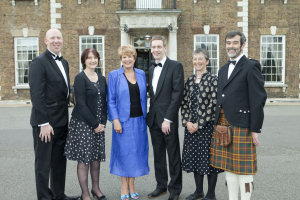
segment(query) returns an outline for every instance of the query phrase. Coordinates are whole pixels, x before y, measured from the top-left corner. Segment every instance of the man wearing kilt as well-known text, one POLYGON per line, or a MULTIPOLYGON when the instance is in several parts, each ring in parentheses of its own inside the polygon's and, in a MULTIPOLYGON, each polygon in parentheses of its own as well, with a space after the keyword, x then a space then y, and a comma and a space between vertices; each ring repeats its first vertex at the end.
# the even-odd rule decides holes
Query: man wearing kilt
POLYGON ((229 196, 229 200, 238 200, 238 193, 240 189, 242 200, 249 200, 254 187, 253 182, 253 176, 257 171, 257 167, 256 148, 259 144, 258 135, 261 131, 264 115, 263 109, 266 99, 266 93, 264 87, 264 80, 261 71, 261 67, 259 62, 247 58, 242 52, 246 44, 246 37, 242 32, 236 31, 232 31, 227 34, 225 38, 226 50, 229 57, 230 61, 220 68, 218 75, 218 82, 217 103, 215 121, 215 125, 220 125, 231 126, 231 142, 227 147, 217 144, 216 136, 216 132, 213 133, 211 148, 211 156, 210 160, 213 167, 222 169, 226 171, 226 179, 229 196))

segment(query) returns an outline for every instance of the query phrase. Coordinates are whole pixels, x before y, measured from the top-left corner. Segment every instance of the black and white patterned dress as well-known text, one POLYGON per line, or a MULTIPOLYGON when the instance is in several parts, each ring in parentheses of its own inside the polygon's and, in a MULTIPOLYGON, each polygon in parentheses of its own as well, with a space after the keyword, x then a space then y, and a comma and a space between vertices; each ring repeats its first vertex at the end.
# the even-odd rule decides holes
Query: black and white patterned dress
MULTIPOLYGON (((67 159, 85 163, 88 164, 92 161, 105 161, 105 136, 104 132, 99 133, 95 133, 93 128, 83 121, 72 116, 70 122, 68 135, 66 144, 65 149, 65 154, 67 159)), ((97 113, 97 117, 101 122, 102 108, 103 108, 102 104, 107 102, 102 102, 100 85, 98 80, 97 82, 92 84, 98 89, 97 113)))
POLYGON ((213 129, 213 125, 215 110, 216 103, 217 81, 217 77, 214 76, 207 72, 202 77, 199 83, 195 83, 195 75, 190 76, 185 83, 184 96, 181 109, 182 119, 183 125, 185 126, 187 122, 198 123, 198 130, 192 134, 185 127, 184 143, 183 147, 182 164, 182 169, 187 172, 196 172, 202 175, 208 174, 221 171, 210 166, 210 148, 211 140, 213 129))

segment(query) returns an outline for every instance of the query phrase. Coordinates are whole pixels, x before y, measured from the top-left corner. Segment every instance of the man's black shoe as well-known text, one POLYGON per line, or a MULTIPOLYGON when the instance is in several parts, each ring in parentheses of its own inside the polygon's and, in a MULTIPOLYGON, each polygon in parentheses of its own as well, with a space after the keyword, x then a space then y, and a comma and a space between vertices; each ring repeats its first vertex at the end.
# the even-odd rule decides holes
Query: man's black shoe
POLYGON ((202 199, 204 200, 217 200, 215 196, 212 198, 210 198, 206 197, 202 199))
POLYGON ((155 198, 160 196, 166 193, 167 191, 167 189, 160 189, 158 188, 156 189, 152 192, 149 194, 148 193, 148 198, 155 198))
MULTIPOLYGON (((79 200, 80 198, 80 196, 70 196, 64 195, 64 200, 79 200)), ((56 200, 56 198, 52 198, 52 200, 56 200)))
POLYGON ((185 200, 195 200, 202 199, 204 197, 204 193, 202 192, 203 193, 198 193, 194 192, 194 193, 188 196, 185 200))
POLYGON ((178 200, 179 199, 179 195, 174 194, 170 194, 169 198, 167 199, 170 200, 178 200))
POLYGON ((80 199, 80 196, 69 196, 65 195, 64 200, 76 200, 80 199))

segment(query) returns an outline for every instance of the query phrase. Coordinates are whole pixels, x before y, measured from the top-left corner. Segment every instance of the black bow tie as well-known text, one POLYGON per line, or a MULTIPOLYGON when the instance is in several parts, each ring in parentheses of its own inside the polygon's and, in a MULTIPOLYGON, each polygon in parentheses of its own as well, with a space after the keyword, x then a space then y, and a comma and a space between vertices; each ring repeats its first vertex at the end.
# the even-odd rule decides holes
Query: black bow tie
POLYGON ((60 61, 64 58, 62 56, 57 56, 56 55, 55 60, 58 60, 60 61))
POLYGON ((235 65, 236 63, 236 61, 229 60, 228 63, 231 64, 235 65))
POLYGON ((154 63, 154 66, 156 67, 159 66, 157 67, 162 67, 162 64, 160 63, 154 63))

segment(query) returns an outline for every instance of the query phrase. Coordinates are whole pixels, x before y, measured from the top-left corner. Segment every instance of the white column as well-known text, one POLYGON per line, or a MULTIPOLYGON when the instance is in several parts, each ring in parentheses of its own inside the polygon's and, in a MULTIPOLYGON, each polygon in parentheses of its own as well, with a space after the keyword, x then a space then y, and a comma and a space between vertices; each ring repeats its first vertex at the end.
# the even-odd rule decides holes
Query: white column
POLYGON ((167 48, 168 57, 173 60, 177 60, 177 29, 178 29, 177 27, 173 27, 173 30, 169 31, 168 48, 167 46, 168 50, 167 48))
POLYGON ((62 8, 62 4, 60 3, 56 3, 56 0, 50 0, 50 16, 51 24, 51 28, 54 28, 61 29, 61 24, 56 22, 56 19, 60 19, 61 17, 61 13, 57 13, 56 10, 58 8, 62 8))
MULTIPOLYGON (((1 90, 2 89, 0 85, 0 95, 2 93, 1 90)), ((2 96, 0 96, 0 100, 2 100, 2 96)), ((1 75, 0 77, 0 84, 1 82, 1 75)))
MULTIPOLYGON (((299 81, 300 79, 300 62, 299 64, 299 81)), ((299 100, 300 98, 300 81, 299 83, 299 100)))
POLYGON ((125 31, 123 26, 122 25, 120 32, 121 30, 121 46, 130 44, 130 37, 128 33, 126 32, 125 31))
POLYGON ((247 39, 246 45, 245 46, 243 50, 243 52, 247 57, 248 55, 248 0, 240 0, 242 1, 238 1, 237 4, 238 7, 242 7, 242 11, 237 13, 237 16, 242 18, 242 21, 239 21, 237 25, 239 26, 237 27, 242 27, 243 31, 242 31, 247 39))

